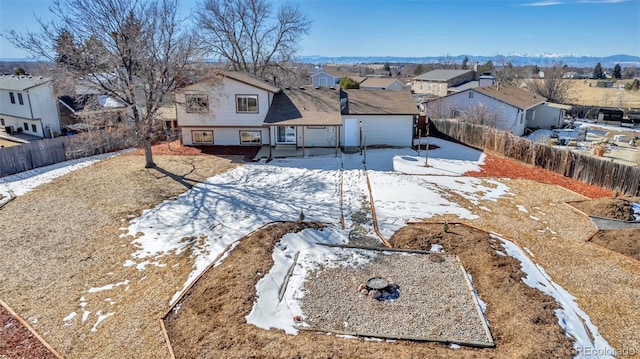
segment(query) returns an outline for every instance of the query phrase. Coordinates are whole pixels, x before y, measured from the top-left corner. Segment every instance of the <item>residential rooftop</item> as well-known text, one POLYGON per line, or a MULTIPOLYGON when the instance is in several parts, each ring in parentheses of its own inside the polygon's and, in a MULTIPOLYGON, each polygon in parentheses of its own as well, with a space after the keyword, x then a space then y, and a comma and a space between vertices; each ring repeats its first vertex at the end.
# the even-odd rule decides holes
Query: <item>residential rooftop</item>
POLYGON ((51 81, 51 78, 47 78, 42 76, 29 76, 7 75, 0 75, 0 89, 7 90, 21 91, 25 91, 29 89, 43 84, 51 81))
POLYGON ((473 72, 473 70, 464 70, 442 69, 436 69, 420 75, 413 78, 416 80, 444 81, 447 81, 454 78, 467 73, 473 72))

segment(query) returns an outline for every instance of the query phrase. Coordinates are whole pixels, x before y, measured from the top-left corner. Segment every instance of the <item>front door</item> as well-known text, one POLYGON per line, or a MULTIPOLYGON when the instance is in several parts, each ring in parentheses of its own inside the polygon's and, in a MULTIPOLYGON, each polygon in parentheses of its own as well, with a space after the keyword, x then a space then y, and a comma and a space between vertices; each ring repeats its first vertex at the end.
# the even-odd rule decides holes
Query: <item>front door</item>
POLYGON ((288 144, 296 144, 296 128, 293 126, 278 126, 277 135, 277 143, 288 144))
POLYGON ((344 130, 345 138, 344 147, 358 147, 358 119, 344 119, 344 130))

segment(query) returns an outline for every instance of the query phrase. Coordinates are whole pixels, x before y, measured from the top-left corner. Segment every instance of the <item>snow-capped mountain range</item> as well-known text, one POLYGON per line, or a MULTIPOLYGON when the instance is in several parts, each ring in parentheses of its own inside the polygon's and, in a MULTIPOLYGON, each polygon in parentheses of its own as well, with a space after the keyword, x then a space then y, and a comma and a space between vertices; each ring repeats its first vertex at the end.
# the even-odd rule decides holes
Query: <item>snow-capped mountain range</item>
POLYGON ((488 56, 463 54, 454 56, 450 55, 414 57, 388 56, 338 56, 304 55, 298 57, 301 62, 320 64, 329 64, 388 63, 436 63, 445 61, 450 62, 462 63, 463 59, 467 56, 469 65, 476 63, 483 64, 490 60, 496 65, 503 65, 510 62, 515 66, 537 65, 541 67, 548 66, 558 63, 566 64, 568 66, 585 68, 594 67, 598 62, 605 68, 612 68, 617 64, 623 67, 640 67, 640 56, 636 56, 620 54, 603 57, 591 56, 582 56, 570 54, 554 54, 550 53, 530 54, 519 54, 516 53, 508 55, 498 55, 488 56))

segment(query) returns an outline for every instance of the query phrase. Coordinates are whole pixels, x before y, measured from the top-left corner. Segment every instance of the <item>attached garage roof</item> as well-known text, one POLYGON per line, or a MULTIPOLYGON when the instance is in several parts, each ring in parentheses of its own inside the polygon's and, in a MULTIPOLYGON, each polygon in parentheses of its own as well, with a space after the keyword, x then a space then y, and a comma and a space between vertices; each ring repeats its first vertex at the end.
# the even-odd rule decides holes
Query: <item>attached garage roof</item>
POLYGON ((326 88, 300 88, 294 89, 284 89, 279 93, 275 94, 271 107, 264 120, 264 124, 269 125, 287 125, 292 126, 297 125, 312 126, 342 126, 342 121, 340 113, 339 90, 334 90, 326 88))
POLYGON ((413 97, 409 91, 366 90, 362 89, 352 89, 343 91, 343 95, 348 99, 347 106, 341 113, 345 115, 351 114, 382 115, 394 114, 401 115, 415 115, 419 114, 418 109, 413 97))

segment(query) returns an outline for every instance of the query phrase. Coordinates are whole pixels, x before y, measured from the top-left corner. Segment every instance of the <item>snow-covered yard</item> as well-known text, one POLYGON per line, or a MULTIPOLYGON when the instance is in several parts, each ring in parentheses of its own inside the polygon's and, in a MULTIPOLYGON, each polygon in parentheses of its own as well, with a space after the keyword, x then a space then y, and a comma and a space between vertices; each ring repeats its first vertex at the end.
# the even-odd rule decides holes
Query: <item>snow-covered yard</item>
MULTIPOLYGON (((297 333, 292 318, 299 309, 296 299, 304 282, 304 274, 316 266, 318 262, 335 254, 333 249, 319 246, 315 242, 347 243, 353 215, 362 210, 362 199, 369 201, 371 195, 381 233, 387 238, 408 222, 441 215, 453 215, 461 219, 473 220, 479 215, 471 208, 476 206, 483 210, 482 203, 512 196, 509 186, 501 181, 460 176, 467 171, 478 171, 484 154, 469 148, 434 138, 429 142, 440 147, 429 151, 428 167, 424 166, 424 152, 421 157, 412 149, 384 149, 368 151, 366 164, 360 154, 320 157, 279 159, 266 163, 246 164, 206 180, 174 199, 168 200, 130 220, 129 225, 122 228, 123 238, 131 238, 137 250, 122 265, 143 272, 154 266, 165 266, 163 258, 187 251, 195 256, 194 267, 187 280, 174 294, 171 303, 175 302, 196 278, 228 247, 233 248, 235 241, 269 222, 286 220, 295 221, 303 214, 305 221, 329 222, 330 231, 307 231, 287 236, 273 251, 275 266, 257 285, 258 298, 247 322, 262 328, 280 328, 289 333, 297 333), (276 305, 278 287, 298 251, 300 259, 281 305, 276 305), (341 217, 345 220, 345 231, 339 228, 341 217)), ((576 339, 575 345, 579 357, 586 357, 581 348, 592 347, 599 353, 613 353, 611 348, 568 292, 558 285, 532 260, 532 256, 506 238, 500 237, 507 254, 519 260, 523 271, 527 274, 526 283, 555 298, 563 308, 557 311, 558 322, 568 335, 576 339), (593 344, 586 329, 593 335, 593 344)), ((0 179, 0 190, 7 194, 21 195, 44 181, 92 162, 88 160, 68 167, 59 166, 50 171, 45 168, 31 174, 0 179)), ((87 288, 87 294, 128 285, 128 278, 112 278, 114 283, 87 288)), ((105 312, 90 330, 100 332, 100 322, 114 320, 116 312, 105 312)), ((59 319, 64 325, 71 325, 77 314, 69 313, 59 319)), ((374 231, 370 222, 364 226, 375 237, 374 231)))

